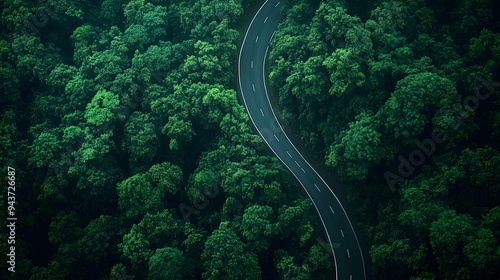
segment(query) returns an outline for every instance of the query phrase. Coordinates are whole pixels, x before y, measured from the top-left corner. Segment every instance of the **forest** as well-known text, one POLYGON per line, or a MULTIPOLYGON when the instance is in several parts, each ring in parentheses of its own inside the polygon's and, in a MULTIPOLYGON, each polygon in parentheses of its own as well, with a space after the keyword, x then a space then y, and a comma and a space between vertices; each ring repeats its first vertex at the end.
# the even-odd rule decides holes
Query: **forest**
MULTIPOLYGON (((253 128, 238 97, 236 71, 237 52, 249 21, 263 1, 247 0, 113 0, 39 1, 2 0, 0 21, 0 126, 1 206, 0 217, 5 224, 0 231, 0 279, 174 279, 230 280, 235 279, 332 279, 334 264, 320 218, 299 183, 271 152, 253 128), (11 269, 8 218, 15 216, 15 273, 11 269), (15 204, 6 189, 15 180, 15 204)), ((284 18, 270 45, 268 78, 271 91, 276 94, 275 110, 310 151, 344 185, 367 246, 370 279, 498 279, 500 273, 500 101, 498 94, 500 83, 500 4, 492 0, 428 1, 288 0, 280 7, 284 18)))
POLYGON ((269 78, 277 92, 282 117, 295 125, 295 133, 334 173, 348 188, 349 201, 360 221, 360 226, 370 242, 371 273, 374 279, 498 279, 500 275, 500 101, 498 96, 500 84, 500 6, 498 1, 483 0, 479 1, 315 1, 297 0, 286 11, 285 18, 272 41, 269 78))

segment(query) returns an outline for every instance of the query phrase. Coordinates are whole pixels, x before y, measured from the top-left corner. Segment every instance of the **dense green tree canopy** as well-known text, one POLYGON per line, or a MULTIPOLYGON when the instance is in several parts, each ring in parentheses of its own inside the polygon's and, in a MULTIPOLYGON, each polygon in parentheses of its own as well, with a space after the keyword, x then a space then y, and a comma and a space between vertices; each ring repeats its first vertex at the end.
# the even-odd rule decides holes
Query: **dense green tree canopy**
MULTIPOLYGON (((497 162, 498 148, 498 98, 491 95, 498 90, 498 22, 493 11, 499 7, 494 1, 459 1, 454 4, 421 0, 405 2, 397 1, 319 1, 314 4, 306 0, 287 3, 284 13, 285 19, 280 25, 271 43, 269 80, 278 95, 280 115, 305 144, 323 158, 326 165, 332 167, 336 176, 348 185, 350 201, 364 219, 361 223, 371 242, 370 253, 373 277, 377 279, 492 279, 499 273, 493 262, 498 260, 498 232, 485 225, 496 219, 494 210, 498 205, 499 171, 497 162)), ((300 272, 290 255, 279 254, 279 269, 300 272)), ((286 222, 280 218, 294 213, 291 208, 279 216, 278 224, 286 222)))
POLYGON ((211 236, 207 239, 202 255, 202 259, 205 263, 203 277, 205 279, 211 280, 220 279, 234 279, 234 280, 243 278, 250 279, 260 279, 261 272, 257 264, 257 256, 252 253, 246 253, 245 245, 232 230, 225 228, 227 224, 222 222, 219 229, 214 231, 211 236))
MULTIPOLYGON (((34 1, 10 0, 0 2, 0 87, 0 164, 16 168, 16 274, 9 273, 6 261, 0 264, 2 279, 330 279, 334 269, 331 254, 322 241, 323 227, 310 201, 284 166, 269 152, 261 138, 251 128, 249 118, 237 96, 235 65, 245 26, 262 1, 246 0, 162 1, 158 0, 34 1)), ((367 247, 368 274, 374 279, 497 279, 500 260, 499 155, 500 117, 499 85, 500 39, 496 0, 425 1, 284 1, 279 8, 283 16, 268 52, 268 91, 280 121, 312 151, 312 158, 340 183, 334 185, 354 209, 360 238, 367 247)), ((10 244, 2 241, 1 252, 8 252, 10 244)), ((0 195, 5 210, 8 206, 5 192, 0 195)), ((7 176, 0 176, 3 185, 7 187, 7 176)))

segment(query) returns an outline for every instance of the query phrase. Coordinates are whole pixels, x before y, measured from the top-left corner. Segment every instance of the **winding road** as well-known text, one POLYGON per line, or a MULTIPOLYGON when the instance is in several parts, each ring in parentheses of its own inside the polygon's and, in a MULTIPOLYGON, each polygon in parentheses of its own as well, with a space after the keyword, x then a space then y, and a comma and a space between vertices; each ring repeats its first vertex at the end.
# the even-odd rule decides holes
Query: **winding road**
POLYGON ((267 0, 255 14, 246 32, 240 51, 238 61, 238 69, 239 91, 243 99, 245 107, 255 128, 273 152, 298 180, 312 201, 318 213, 327 235, 332 251, 335 267, 335 279, 342 280, 351 280, 366 279, 365 265, 362 250, 351 222, 345 210, 340 201, 328 185, 304 158, 291 142, 283 130, 276 117, 269 100, 266 85, 265 65, 270 42, 278 25, 282 18, 280 11, 280 5, 284 5, 278 0, 267 0))

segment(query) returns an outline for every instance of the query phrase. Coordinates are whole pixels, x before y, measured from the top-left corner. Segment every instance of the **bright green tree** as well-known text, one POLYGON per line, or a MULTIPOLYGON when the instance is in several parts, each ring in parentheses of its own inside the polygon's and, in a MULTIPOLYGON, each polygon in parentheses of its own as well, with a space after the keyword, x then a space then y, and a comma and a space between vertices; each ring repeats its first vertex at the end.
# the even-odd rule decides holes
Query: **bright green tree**
POLYGON ((164 192, 159 188, 155 187, 148 181, 146 176, 142 174, 136 174, 119 183, 117 186, 118 198, 119 198, 118 203, 119 208, 125 213, 126 217, 134 220, 148 213, 154 213, 162 209, 163 201, 162 201, 164 192))
POLYGON ((246 252, 245 245, 235 233, 229 228, 227 223, 222 223, 219 228, 213 232, 206 242, 202 253, 203 269, 204 267, 203 279, 209 280, 222 279, 234 280, 243 278, 248 279, 260 279, 261 272, 257 260, 257 255, 246 252))

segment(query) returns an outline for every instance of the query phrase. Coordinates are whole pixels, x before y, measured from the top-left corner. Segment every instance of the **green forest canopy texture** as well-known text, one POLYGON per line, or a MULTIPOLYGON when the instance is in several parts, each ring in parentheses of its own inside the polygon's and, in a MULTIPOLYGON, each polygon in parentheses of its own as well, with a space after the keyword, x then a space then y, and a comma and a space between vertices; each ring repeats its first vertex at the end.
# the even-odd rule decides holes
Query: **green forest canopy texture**
MULTIPOLYGON (((7 165, 16 168, 16 273, 7 270, 9 263, 1 261, 1 279, 332 279, 333 259, 325 256, 324 231, 314 208, 293 177, 269 151, 251 127, 235 91, 234 63, 245 23, 260 3, 248 0, 161 1, 157 0, 29 1, 5 0, 1 4, 0 77, 0 164, 7 175, 7 165)), ((269 57, 269 81, 278 98, 279 112, 309 148, 321 158, 338 180, 343 181, 369 251, 369 275, 374 279, 497 279, 500 265, 500 97, 500 38, 499 3, 493 0, 429 1, 289 1, 282 6, 283 20, 274 36, 269 57)), ((4 260, 10 246, 3 236, 0 248, 4 260)), ((1 188, 2 209, 8 209, 6 188, 1 188)), ((7 186, 7 176, 1 175, 1 186, 7 186)), ((1 210, 0 219, 6 221, 7 211, 1 210)))

